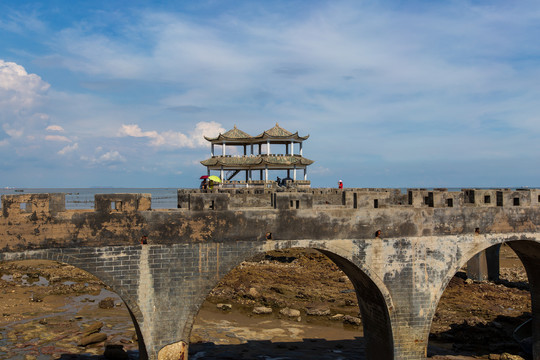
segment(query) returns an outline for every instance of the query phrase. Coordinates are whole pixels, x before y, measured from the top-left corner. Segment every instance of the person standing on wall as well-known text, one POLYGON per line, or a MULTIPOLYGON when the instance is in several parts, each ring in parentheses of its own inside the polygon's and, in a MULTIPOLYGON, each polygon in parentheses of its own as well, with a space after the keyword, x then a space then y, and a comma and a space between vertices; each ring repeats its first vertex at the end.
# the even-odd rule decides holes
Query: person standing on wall
POLYGON ((342 180, 339 180, 338 185, 339 189, 343 189, 343 184, 342 180))

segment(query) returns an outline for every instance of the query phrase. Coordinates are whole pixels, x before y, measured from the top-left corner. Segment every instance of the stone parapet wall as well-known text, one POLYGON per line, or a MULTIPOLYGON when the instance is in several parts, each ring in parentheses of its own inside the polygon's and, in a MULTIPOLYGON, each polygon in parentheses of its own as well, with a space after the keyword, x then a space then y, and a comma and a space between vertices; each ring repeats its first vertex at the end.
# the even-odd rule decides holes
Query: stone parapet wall
POLYGON ((227 209, 240 208, 275 208, 273 200, 276 197, 272 194, 305 194, 312 197, 311 203, 317 208, 333 208, 337 206, 356 209, 367 208, 407 207, 424 208, 483 207, 519 207, 540 206, 540 189, 464 189, 460 191, 449 191, 445 189, 407 189, 405 194, 399 189, 369 188, 349 188, 341 190, 333 188, 285 189, 221 189, 217 188, 212 190, 184 189, 178 189, 178 208, 189 209, 190 195, 205 198, 211 201, 215 194, 229 194, 227 209))
POLYGON ((96 210, 65 210, 62 206, 63 194, 11 195, 2 197, 3 211, 0 217, 0 249, 6 250, 36 249, 57 246, 135 245, 144 240, 151 244, 162 243, 202 243, 220 241, 263 241, 269 232, 273 239, 283 240, 290 239, 354 238, 373 239, 377 230, 381 230, 384 236, 436 236, 452 234, 486 234, 520 232, 537 232, 540 225, 540 209, 537 192, 518 190, 513 191, 479 190, 455 192, 419 190, 410 190, 406 195, 395 189, 353 189, 336 193, 334 188, 313 193, 306 191, 268 192, 270 191, 236 193, 232 191, 217 191, 207 192, 179 190, 180 209, 152 210, 150 196, 142 194, 109 194, 96 196, 96 210), (485 195, 502 198, 502 206, 485 203, 485 195), (29 203, 24 210, 20 206, 29 203), (326 197, 328 203, 321 204, 326 197), (447 202, 452 198, 452 206, 447 202))

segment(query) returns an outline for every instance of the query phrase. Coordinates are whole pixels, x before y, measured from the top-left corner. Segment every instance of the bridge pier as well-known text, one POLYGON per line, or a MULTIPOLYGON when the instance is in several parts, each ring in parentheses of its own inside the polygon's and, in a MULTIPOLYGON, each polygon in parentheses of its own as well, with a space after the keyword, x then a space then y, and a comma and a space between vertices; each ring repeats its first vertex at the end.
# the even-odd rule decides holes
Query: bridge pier
POLYGON ((521 260, 526 270, 529 282, 531 297, 531 306, 533 322, 532 323, 532 328, 533 360, 540 360, 540 267, 537 265, 540 264, 540 244, 532 241, 517 241, 509 243, 510 247, 514 250, 521 260))
POLYGON ((471 258, 467 263, 467 277, 473 280, 480 281, 490 280, 491 281, 495 281, 499 280, 500 265, 499 262, 500 250, 501 244, 497 244, 492 246, 485 250, 480 252, 471 258))

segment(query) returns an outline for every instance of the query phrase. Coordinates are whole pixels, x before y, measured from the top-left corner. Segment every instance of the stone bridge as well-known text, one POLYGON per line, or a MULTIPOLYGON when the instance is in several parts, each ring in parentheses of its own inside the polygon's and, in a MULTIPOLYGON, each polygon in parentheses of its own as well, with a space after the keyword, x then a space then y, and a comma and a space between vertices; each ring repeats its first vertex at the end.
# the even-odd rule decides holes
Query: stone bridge
POLYGON ((0 260, 49 259, 70 264, 90 272, 105 282, 122 298, 130 312, 138 334, 141 359, 183 359, 195 316, 210 291, 225 274, 246 259, 269 250, 298 247, 317 249, 336 263, 351 280, 356 291, 363 323, 367 359, 425 359, 432 319, 443 291, 455 273, 467 263, 476 276, 497 276, 496 269, 486 267, 500 243, 508 243, 524 263, 529 279, 532 301, 534 341, 534 359, 540 359, 539 281, 540 277, 540 189, 464 189, 455 193, 442 189, 409 189, 406 193, 393 189, 310 189, 291 191, 236 189, 203 192, 181 188, 178 192, 178 209, 152 210, 150 194, 111 194, 95 195, 95 210, 65 210, 65 194, 2 195, 2 215, 0 219, 0 260), (144 236, 148 244, 140 244, 144 236))

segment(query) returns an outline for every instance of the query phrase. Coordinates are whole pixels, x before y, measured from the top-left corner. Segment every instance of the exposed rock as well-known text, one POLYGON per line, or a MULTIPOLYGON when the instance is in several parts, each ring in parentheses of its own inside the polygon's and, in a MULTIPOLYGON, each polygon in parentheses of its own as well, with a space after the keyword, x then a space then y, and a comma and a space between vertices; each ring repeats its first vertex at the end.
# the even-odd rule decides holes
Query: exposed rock
POLYGON ((226 311, 224 310, 230 310, 232 309, 232 305, 231 304, 219 303, 215 306, 219 309, 222 310, 226 311))
POLYGON ((180 341, 180 342, 168 345, 161 349, 158 354, 158 360, 183 360, 187 359, 187 347, 184 342, 180 341))
POLYGON ((504 353, 500 355, 500 360, 524 360, 521 356, 509 354, 510 353, 504 353))
POLYGON ((287 308, 285 308, 280 310, 280 314, 290 317, 299 317, 301 314, 299 310, 287 308))
POLYGON ((271 314, 273 312, 272 309, 273 308, 263 307, 256 307, 253 309, 253 313, 258 314, 271 314))
POLYGON ((115 299, 110 297, 107 297, 99 302, 99 308, 106 309, 110 309, 114 307, 115 306, 115 302, 114 304, 115 299))
POLYGON ((254 299, 260 296, 260 295, 256 288, 252 287, 251 287, 248 292, 248 293, 251 297, 252 298, 254 299))
POLYGON ((306 314, 308 315, 315 316, 326 316, 331 314, 331 312, 329 308, 325 308, 323 307, 321 308, 309 308, 306 310, 306 314))
POLYGON ((84 336, 95 333, 99 332, 103 326, 104 325, 103 322, 94 322, 87 327, 83 329, 83 334, 84 336))
POLYGON ((329 318, 332 320, 336 320, 340 321, 343 320, 344 316, 344 314, 335 314, 337 315, 333 315, 333 316, 329 318))
POLYGON ((80 339, 79 343, 78 341, 78 346, 86 346, 92 344, 101 342, 106 340, 107 339, 107 335, 103 333, 93 333, 88 335, 87 335, 80 339))
POLYGON ((342 283, 348 282, 349 280, 350 279, 346 276, 343 276, 339 277, 338 281, 342 283))
POLYGON ((349 315, 345 315, 344 317, 343 315, 343 322, 347 324, 353 324, 351 325, 361 326, 362 324, 361 319, 357 317, 354 317, 349 315))
POLYGON ((36 294, 33 292, 32 292, 29 300, 32 302, 42 302, 43 300, 43 296, 41 295, 36 294))

